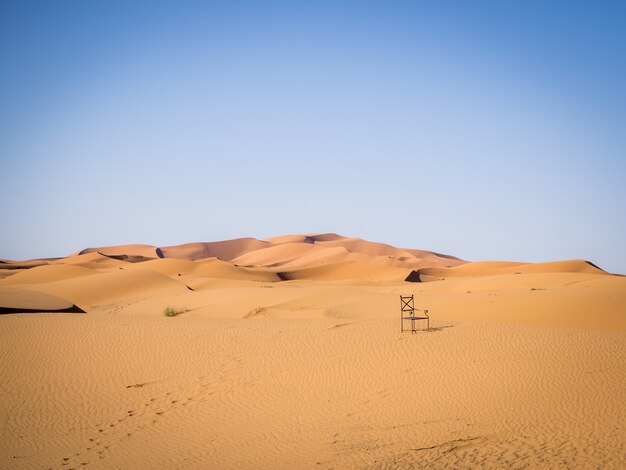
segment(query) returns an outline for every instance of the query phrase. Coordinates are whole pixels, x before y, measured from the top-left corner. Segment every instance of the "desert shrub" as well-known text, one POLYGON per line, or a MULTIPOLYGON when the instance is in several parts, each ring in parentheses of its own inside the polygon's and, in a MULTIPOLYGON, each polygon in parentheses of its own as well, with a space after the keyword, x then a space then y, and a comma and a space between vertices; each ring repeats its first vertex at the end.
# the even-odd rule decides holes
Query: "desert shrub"
POLYGON ((170 317, 174 317, 178 315, 187 311, 187 308, 174 308, 169 306, 165 308, 164 312, 163 312, 165 316, 170 317))

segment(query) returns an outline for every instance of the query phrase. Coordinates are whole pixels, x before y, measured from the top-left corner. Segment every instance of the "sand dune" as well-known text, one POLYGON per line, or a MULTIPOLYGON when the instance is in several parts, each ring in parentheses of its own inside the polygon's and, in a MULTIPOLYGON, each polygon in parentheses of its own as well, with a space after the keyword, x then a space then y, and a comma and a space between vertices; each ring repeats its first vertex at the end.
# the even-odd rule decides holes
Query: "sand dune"
POLYGON ((35 267, 49 264, 51 260, 35 259, 31 260, 19 261, 6 260, 2 259, 4 260, 0 260, 0 269, 3 270, 28 269, 35 267))
POLYGON ((285 243, 253 251, 236 258, 232 262, 239 265, 248 266, 260 266, 272 268, 276 268, 288 265, 306 267, 328 261, 335 260, 349 253, 349 251, 342 247, 329 249, 312 244, 302 243, 285 243))
POLYGON ((0 280, 15 274, 19 272, 28 270, 35 267, 47 265, 55 261, 47 260, 40 260, 35 260, 18 261, 6 260, 0 260, 0 280))
POLYGON ((281 280, 275 273, 260 269, 249 269, 237 266, 215 258, 204 259, 199 261, 192 261, 181 259, 176 259, 168 258, 164 259, 153 260, 131 266, 127 266, 126 269, 133 269, 148 270, 169 276, 187 276, 205 278, 232 279, 251 281, 256 281, 275 282, 281 280))
POLYGON ((343 238, 341 239, 315 242, 326 247, 341 246, 354 253, 363 253, 372 256, 387 256, 399 258, 410 258, 416 256, 422 257, 426 256, 430 259, 439 259, 443 265, 452 266, 463 263, 463 261, 457 258, 452 257, 448 257, 443 258, 431 252, 419 250, 406 250, 398 248, 385 244, 376 242, 372 242, 357 238, 343 238))
POLYGON ((200 243, 194 243, 162 248, 163 256, 170 258, 175 258, 193 260, 215 257, 225 261, 229 261, 250 251, 266 247, 268 243, 252 238, 243 238, 239 239, 216 242, 200 243))
POLYGON ((626 277, 610 274, 586 261, 574 260, 545 263, 471 262, 424 250, 406 249, 333 234, 312 234, 168 246, 132 245, 86 249, 62 259, 0 262, 0 314, 0 349, 0 423, 0 468, 192 468, 525 468, 622 468, 626 458, 626 368, 626 277), (429 309, 432 330, 400 334, 399 295, 414 294, 417 307, 429 309), (167 307, 180 311, 174 318, 163 315, 167 307))
POLYGON ((305 243, 312 244, 316 241, 312 236, 306 235, 292 234, 294 235, 286 235, 267 238, 263 240, 271 245, 278 245, 288 243, 305 243))
POLYGON ((307 268, 290 271, 283 271, 279 273, 281 278, 287 280, 314 280, 318 281, 345 280, 383 281, 394 280, 401 281, 406 276, 407 268, 400 267, 370 264, 363 262, 341 262, 323 266, 307 268))
MULTIPOLYGON (((342 237, 336 234, 325 234, 321 235, 291 235, 266 239, 270 246, 248 252, 243 255, 232 260, 235 264, 246 266, 261 266, 279 270, 300 270, 298 278, 302 278, 308 268, 314 268, 324 264, 335 264, 345 262, 363 263, 377 265, 369 276, 382 272, 379 265, 400 266, 407 268, 441 266, 456 266, 465 262, 457 258, 422 250, 409 250, 401 249, 385 244, 367 241, 362 239, 342 237)), ((363 272, 356 277, 368 277, 368 272, 363 272)), ((314 270, 313 275, 319 278, 320 273, 314 270)), ((369 268, 364 266, 365 271, 369 268)), ((337 273, 336 269, 332 270, 337 273)))
POLYGON ((262 269, 248 268, 236 266, 220 260, 216 259, 199 262, 194 272, 194 274, 200 277, 210 278, 231 279, 254 281, 275 282, 281 279, 273 272, 262 269))
MULTIPOLYGON (((245 238, 215 242, 200 242, 174 246, 158 247, 147 245, 124 245, 86 249, 79 252, 80 255, 99 253, 104 255, 122 257, 169 258, 191 260, 200 260, 210 258, 217 258, 237 265, 274 267, 295 262, 299 268, 312 267, 324 259, 336 262, 340 261, 338 254, 351 253, 362 254, 373 258, 385 256, 396 261, 416 264, 416 261, 428 261, 427 266, 456 266, 466 262, 455 257, 422 250, 396 248, 390 245, 356 238, 348 238, 332 233, 326 234, 300 235, 288 235, 259 240, 252 238, 245 238), (306 265, 302 258, 308 254, 312 265, 306 265)), ((143 261, 134 259, 129 261, 143 261)))
POLYGON ((48 312, 82 313, 83 311, 70 302, 64 299, 25 288, 12 287, 0 285, 0 314, 9 313, 48 312))
MULTIPOLYGON (((27 263, 2 262, 0 285, 21 286, 65 299, 89 311, 109 304, 119 312, 130 306, 158 299, 151 308, 157 315, 161 306, 167 306, 167 297, 183 295, 199 312, 213 303, 204 298, 198 301, 187 295, 189 290, 220 292, 236 289, 240 293, 245 291, 243 282, 261 283, 251 287, 253 292, 260 287, 278 287, 295 282, 302 293, 308 281, 368 286, 397 284, 397 292, 413 289, 414 283, 405 284, 403 280, 438 281, 419 289, 426 302, 441 306, 444 317, 460 321, 483 320, 572 327, 621 328, 623 323, 622 306, 623 278, 612 276, 587 261, 575 260, 545 263, 487 262, 468 263, 453 257, 422 250, 396 248, 389 245, 332 234, 290 235, 262 240, 247 238, 219 242, 197 243, 161 248, 148 245, 126 245, 87 249, 66 258, 43 262, 35 260, 27 263), (230 262, 207 255, 211 254, 230 259, 230 262), (593 276, 608 280, 599 283, 593 276), (595 315, 587 315, 593 311, 602 313, 595 315)), ((228 304, 231 300, 217 301, 224 311, 234 311, 228 304)), ((240 317, 257 308, 269 307, 266 303, 235 314, 240 317)), ((322 295, 312 304, 323 305, 322 295)), ((275 298, 281 290, 271 291, 275 298)))
POLYGON ((582 260, 568 260, 563 261, 540 263, 487 262, 479 262, 469 263, 449 268, 441 267, 432 267, 420 269, 410 274, 407 278, 408 281, 419 282, 424 282, 459 277, 494 276, 508 274, 551 273, 578 273, 601 274, 609 274, 592 263, 582 260))
POLYGON ((120 267, 128 265, 126 261, 102 254, 98 252, 91 252, 87 254, 77 255, 71 255, 65 258, 59 259, 54 263, 81 266, 94 269, 103 269, 112 268, 116 269, 120 267))
POLYGON ((150 245, 134 244, 129 244, 127 245, 122 245, 83 249, 77 254, 82 255, 95 252, 105 255, 112 255, 140 256, 148 258, 156 258, 163 257, 159 248, 150 245))
POLYGON ((0 286, 23 284, 37 284, 75 278, 76 277, 95 275, 97 272, 91 269, 85 267, 69 265, 44 265, 23 271, 18 272, 0 282, 0 286))
POLYGON ((279 236, 267 238, 264 240, 274 245, 285 243, 295 243, 299 242, 304 243, 314 243, 319 242, 341 240, 347 238, 335 233, 321 233, 319 234, 308 234, 304 235, 300 234, 296 234, 279 236))
POLYGON ((119 270, 117 271, 89 276, 85 276, 51 282, 29 285, 30 289, 67 299, 85 310, 89 311, 95 307, 103 305, 118 307, 117 302, 123 305, 129 302, 136 302, 156 296, 175 296, 188 292, 188 287, 184 284, 166 276, 148 270, 119 270))
POLYGON ((420 302, 437 315, 445 311, 445 318, 455 321, 486 321, 491 322, 609 330, 615 329, 626 330, 626 277, 580 273, 532 273, 519 275, 511 274, 483 277, 460 277, 444 281, 419 283, 411 291, 418 295, 420 302))

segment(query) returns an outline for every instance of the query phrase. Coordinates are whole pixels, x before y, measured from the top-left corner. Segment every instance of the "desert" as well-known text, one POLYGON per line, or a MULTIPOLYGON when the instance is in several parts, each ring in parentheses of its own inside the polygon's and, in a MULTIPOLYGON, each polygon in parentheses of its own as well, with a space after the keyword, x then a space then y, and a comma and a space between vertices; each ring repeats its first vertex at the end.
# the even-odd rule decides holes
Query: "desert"
POLYGON ((387 1, 186 0, 76 1, 6 0, 0 11, 0 470, 141 470, 626 469, 626 33, 626 1, 391 0, 387 1))
POLYGON ((242 239, 164 247, 125 245, 83 249, 66 257, 0 263, 0 300, 1 414, 0 467, 5 468, 268 468, 622 468, 626 459, 626 277, 608 273, 584 259, 541 263, 502 262, 468 262, 452 256, 416 249, 407 249, 330 233, 242 239), (416 307, 429 309, 430 329, 400 333, 400 295, 414 295, 416 307))

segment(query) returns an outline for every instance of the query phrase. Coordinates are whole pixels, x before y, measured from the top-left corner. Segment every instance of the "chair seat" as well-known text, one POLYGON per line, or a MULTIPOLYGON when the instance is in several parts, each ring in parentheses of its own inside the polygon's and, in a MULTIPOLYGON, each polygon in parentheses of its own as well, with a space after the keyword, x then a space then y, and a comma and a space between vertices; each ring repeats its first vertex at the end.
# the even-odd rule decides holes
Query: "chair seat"
POLYGON ((417 317, 403 317, 403 320, 415 320, 428 319, 428 317, 419 317, 415 316, 417 317))

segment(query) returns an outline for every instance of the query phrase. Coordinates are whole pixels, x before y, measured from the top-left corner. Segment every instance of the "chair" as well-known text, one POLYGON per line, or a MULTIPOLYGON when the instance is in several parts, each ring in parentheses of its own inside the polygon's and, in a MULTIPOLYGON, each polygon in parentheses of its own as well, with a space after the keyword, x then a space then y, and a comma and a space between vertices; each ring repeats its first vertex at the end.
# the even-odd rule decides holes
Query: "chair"
POLYGON ((415 309, 414 304, 414 296, 404 296, 400 295, 401 305, 401 332, 405 331, 404 325, 406 321, 410 321, 411 326, 410 330, 412 334, 417 332, 416 325, 416 321, 423 320, 427 320, 427 330, 429 330, 429 319, 428 310, 415 309), (415 312, 421 312, 419 314, 415 312))

